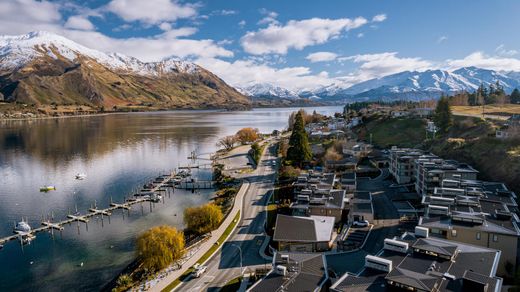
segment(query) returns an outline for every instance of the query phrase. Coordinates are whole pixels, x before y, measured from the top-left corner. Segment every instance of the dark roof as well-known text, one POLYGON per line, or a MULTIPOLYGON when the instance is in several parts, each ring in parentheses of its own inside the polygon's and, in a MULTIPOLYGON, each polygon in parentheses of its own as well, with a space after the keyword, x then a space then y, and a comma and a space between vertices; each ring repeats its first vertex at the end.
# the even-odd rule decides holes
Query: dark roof
POLYGON ((328 278, 326 263, 322 254, 306 253, 292 253, 276 252, 274 259, 274 266, 282 265, 287 267, 287 274, 285 277, 272 271, 247 291, 262 292, 267 291, 271 292, 280 291, 284 291, 297 292, 318 291, 328 278), (282 255, 288 256, 288 261, 282 258, 282 255))
POLYGON ((304 217, 278 214, 274 231, 273 240, 277 241, 296 242, 324 242, 329 241, 332 233, 335 217, 318 216, 304 217))

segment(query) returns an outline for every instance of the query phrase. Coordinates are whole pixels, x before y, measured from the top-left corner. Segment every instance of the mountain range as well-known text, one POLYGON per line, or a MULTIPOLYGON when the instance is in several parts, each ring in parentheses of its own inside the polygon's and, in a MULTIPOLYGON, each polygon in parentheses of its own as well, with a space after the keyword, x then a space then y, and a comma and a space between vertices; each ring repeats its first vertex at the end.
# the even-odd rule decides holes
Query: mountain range
POLYGON ((0 100, 13 101, 30 104, 85 105, 100 107, 111 107, 137 105, 159 106, 161 108, 226 108, 237 109, 250 107, 251 100, 209 71, 193 63, 172 59, 149 63, 143 62, 135 58, 116 53, 108 54, 87 48, 59 35, 46 32, 32 32, 24 35, 14 36, 0 36, 0 100))
MULTIPOLYGON (((486 86, 499 82, 506 92, 510 93, 514 88, 520 88, 520 72, 502 72, 474 67, 465 67, 453 71, 441 70, 429 70, 421 72, 415 71, 406 71, 369 80, 347 87, 342 84, 333 84, 310 90, 292 92, 300 98, 313 98, 331 102, 359 101, 364 100, 418 100, 436 98, 443 94, 452 94, 463 91, 473 92, 482 84, 486 86)), ((282 93, 282 97, 286 96, 285 89, 263 84, 259 87, 252 86, 242 92, 253 97, 263 97, 266 93, 265 88, 277 88, 266 92, 272 99, 278 91, 282 93)))

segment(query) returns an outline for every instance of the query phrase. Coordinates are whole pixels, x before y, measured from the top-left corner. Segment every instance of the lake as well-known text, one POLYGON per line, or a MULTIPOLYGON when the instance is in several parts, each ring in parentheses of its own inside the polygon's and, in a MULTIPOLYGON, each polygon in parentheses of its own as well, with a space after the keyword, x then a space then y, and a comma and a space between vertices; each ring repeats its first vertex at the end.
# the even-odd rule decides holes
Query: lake
MULTIPOLYGON (((63 220, 70 211, 85 213, 96 201, 98 208, 108 207, 111 199, 118 203, 150 179, 189 162, 188 157, 191 151, 206 155, 215 151, 218 138, 232 134, 244 127, 256 127, 263 133, 287 127, 288 116, 297 108, 270 108, 236 112, 220 111, 178 111, 143 113, 117 114, 98 116, 0 122, 0 237, 11 235, 14 223, 25 217, 33 228, 39 226, 42 216, 54 215, 55 221, 63 220), (54 185, 57 190, 44 193, 38 191, 43 185, 54 185), (88 174, 85 180, 75 180, 76 173, 88 174)), ((119 209, 111 216, 110 225, 107 219, 93 218, 88 225, 88 232, 85 224, 66 226, 64 232, 40 233, 32 243, 22 248, 18 241, 10 241, 0 252, 0 291, 74 291, 99 290, 133 260, 135 239, 138 234, 151 227, 164 224, 183 228, 182 215, 186 207, 203 204, 211 198, 211 191, 203 191, 199 194, 175 189, 175 195, 156 206, 152 212, 145 206, 143 215, 139 206, 133 207, 129 217, 119 209)), ((329 115, 341 111, 342 107, 319 107, 306 109, 329 115)), ((210 170, 200 170, 193 173, 200 178, 210 177, 210 170)))

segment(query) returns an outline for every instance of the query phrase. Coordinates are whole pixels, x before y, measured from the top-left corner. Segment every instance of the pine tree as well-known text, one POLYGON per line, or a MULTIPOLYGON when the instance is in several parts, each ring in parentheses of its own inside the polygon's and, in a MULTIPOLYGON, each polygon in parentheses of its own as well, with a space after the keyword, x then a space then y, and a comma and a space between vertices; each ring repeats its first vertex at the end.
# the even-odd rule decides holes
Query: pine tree
POLYGON ((520 104, 520 92, 516 87, 512 92, 510 97, 511 103, 516 104, 520 104))
POLYGON ((450 127, 451 127, 452 123, 452 115, 449 103, 449 99, 445 96, 441 96, 437 104, 433 118, 435 125, 443 132, 447 132, 450 127))
POLYGON ((289 148, 287 152, 287 159, 291 161, 295 165, 301 166, 303 162, 308 161, 312 158, 312 155, 309 143, 307 134, 305 130, 303 115, 301 111, 296 114, 291 136, 289 142, 289 148))

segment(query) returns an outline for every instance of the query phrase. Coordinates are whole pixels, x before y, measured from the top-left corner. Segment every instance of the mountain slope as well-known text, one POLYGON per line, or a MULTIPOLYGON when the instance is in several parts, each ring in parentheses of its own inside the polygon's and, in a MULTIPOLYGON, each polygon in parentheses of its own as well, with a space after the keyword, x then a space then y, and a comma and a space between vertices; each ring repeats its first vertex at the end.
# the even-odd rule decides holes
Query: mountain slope
POLYGON ((20 36, 0 36, 0 92, 6 100, 35 104, 81 104, 108 107, 127 105, 153 105, 168 108, 240 108, 249 107, 251 101, 215 75, 201 67, 192 63, 170 59, 159 62, 146 63, 134 58, 118 54, 107 54, 87 48, 58 35, 44 32, 35 32, 20 36))
POLYGON ((292 99, 296 99, 300 98, 296 92, 277 86, 267 83, 260 83, 249 86, 237 89, 245 95, 255 98, 277 98, 292 99))

